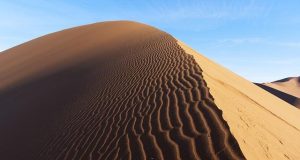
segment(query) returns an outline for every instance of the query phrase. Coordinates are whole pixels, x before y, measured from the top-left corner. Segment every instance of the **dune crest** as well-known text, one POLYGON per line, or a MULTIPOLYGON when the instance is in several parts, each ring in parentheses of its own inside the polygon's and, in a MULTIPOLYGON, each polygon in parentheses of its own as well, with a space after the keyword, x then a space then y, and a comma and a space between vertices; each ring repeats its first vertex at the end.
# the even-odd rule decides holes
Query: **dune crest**
POLYGON ((288 77, 290 78, 286 78, 272 82, 268 83, 256 84, 257 85, 276 96, 290 104, 298 108, 300 108, 300 77, 288 77))
POLYGON ((281 100, 264 90, 210 60, 194 51, 179 40, 178 43, 187 53, 192 55, 203 71, 203 76, 208 86, 216 104, 223 113, 223 117, 228 124, 232 133, 238 142, 244 155, 248 159, 292 159, 296 160, 300 158, 300 153, 298 149, 300 146, 300 123, 299 119, 300 115, 300 111, 296 108, 281 100))
POLYGON ((3 119, 0 123, 0 159, 7 159, 172 159, 245 159, 237 141, 231 133, 227 123, 222 116, 222 112, 216 105, 203 78, 202 70, 191 55, 185 53, 172 36, 147 25, 131 22, 122 21, 99 23, 70 29, 44 36, 6 51, 0 57, 0 115, 3 119))
POLYGON ((300 77, 290 77, 288 78, 287 78, 280 80, 269 83, 264 83, 264 85, 268 86, 281 91, 296 97, 300 98, 300 77))
POLYGON ((258 86, 269 92, 274 95, 290 104, 298 108, 300 107, 300 98, 299 98, 287 93, 280 90, 278 90, 272 87, 270 87, 270 85, 256 83, 254 83, 258 86))
POLYGON ((279 99, 262 89, 202 56, 168 34, 150 26, 140 23, 125 21, 99 23, 77 27, 50 34, 33 40, 5 51, 0 56, 0 159, 136 159, 275 159, 300 159, 299 147, 300 149, 300 110, 279 99))

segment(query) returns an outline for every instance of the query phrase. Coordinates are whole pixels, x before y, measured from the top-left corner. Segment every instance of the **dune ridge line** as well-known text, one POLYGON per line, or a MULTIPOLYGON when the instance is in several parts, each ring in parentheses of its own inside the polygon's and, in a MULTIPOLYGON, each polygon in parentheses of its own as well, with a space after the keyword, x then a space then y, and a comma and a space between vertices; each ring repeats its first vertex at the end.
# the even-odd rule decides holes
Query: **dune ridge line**
POLYGON ((55 33, 32 41, 15 48, 6 51, 5 57, 0 56, 0 60, 11 66, 0 72, 12 76, 11 80, 0 77, 10 87, 0 90, 0 102, 4 107, 0 109, 9 115, 20 114, 18 118, 11 117, 0 124, 0 129, 5 131, 0 136, 7 148, 0 146, 0 157, 15 159, 22 157, 36 159, 245 159, 237 141, 231 133, 228 125, 222 116, 222 112, 216 105, 202 74, 202 70, 191 55, 187 54, 177 43, 176 39, 166 33, 142 24, 130 22, 107 22, 105 23, 95 24, 55 33), (51 50, 45 50, 41 49, 33 53, 27 53, 34 59, 21 58, 20 62, 11 62, 20 54, 47 42, 51 42, 56 39, 61 40, 56 45, 74 46, 80 51, 68 48, 51 50), (73 39, 60 39, 63 36, 72 35, 76 37, 86 35, 93 36, 87 39, 89 44, 79 43, 73 39), (16 72, 20 70, 19 63, 23 63, 22 67, 30 66, 34 69, 21 74, 13 76, 8 70, 16 72), (107 36, 105 41, 101 36, 105 38, 105 31, 113 32, 117 29, 109 27, 116 25, 123 29, 115 36, 111 37, 107 36), (52 59, 44 65, 38 61, 40 56, 44 58, 48 53, 52 59), (9 123, 16 120, 15 126, 6 127, 5 123, 9 123), (25 111, 12 111, 7 108, 17 109, 26 107, 25 111), (107 41, 116 43, 109 46, 107 41), (40 70, 34 67, 41 65, 40 70), (18 124, 24 125, 21 129, 18 124), (42 112, 40 106, 46 111, 42 112), (25 132, 24 136, 19 132, 25 132))

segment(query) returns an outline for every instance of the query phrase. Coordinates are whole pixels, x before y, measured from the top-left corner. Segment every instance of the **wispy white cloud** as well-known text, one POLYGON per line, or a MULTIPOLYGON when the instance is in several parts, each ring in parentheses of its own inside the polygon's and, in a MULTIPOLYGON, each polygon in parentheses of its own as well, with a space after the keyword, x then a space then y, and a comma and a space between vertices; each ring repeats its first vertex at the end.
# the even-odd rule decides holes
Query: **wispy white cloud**
POLYGON ((0 28, 8 28, 12 29, 16 28, 20 28, 20 26, 29 28, 34 27, 39 27, 54 26, 58 24, 61 26, 74 23, 75 22, 81 22, 90 18, 88 17, 92 17, 92 13, 89 11, 82 8, 82 7, 61 1, 53 0, 55 1, 47 1, 41 0, 29 1, 19 0, 18 2, 11 0, 13 1, 4 1, 0 2, 0 28))
POLYGON ((259 43, 263 43, 266 41, 263 38, 259 37, 250 37, 246 38, 231 38, 221 39, 217 40, 216 44, 218 45, 216 45, 217 47, 224 46, 233 46, 245 44, 259 43))
POLYGON ((295 47, 300 48, 300 41, 298 42, 299 41, 295 42, 277 42, 273 43, 276 45, 276 44, 281 46, 290 47, 295 47))
POLYGON ((299 63, 300 59, 300 58, 294 58, 292 59, 286 58, 284 59, 276 59, 268 60, 264 60, 258 61, 262 64, 267 64, 282 65, 286 65, 295 64, 299 63))
POLYGON ((275 46, 286 47, 299 48, 300 46, 300 41, 276 41, 272 39, 259 37, 250 37, 246 38, 231 38, 221 39, 217 40, 216 44, 218 44, 215 46, 233 46, 249 44, 250 45, 255 44, 268 45, 275 46))
POLYGON ((241 18, 263 16, 268 15, 271 5, 267 5, 256 0, 240 1, 241 2, 233 1, 199 1, 197 0, 181 1, 180 0, 175 2, 171 0, 169 5, 168 1, 164 3, 158 3, 152 2, 150 6, 152 14, 148 15, 158 20, 173 21, 187 19, 199 20, 204 19, 223 19, 232 20, 241 18))

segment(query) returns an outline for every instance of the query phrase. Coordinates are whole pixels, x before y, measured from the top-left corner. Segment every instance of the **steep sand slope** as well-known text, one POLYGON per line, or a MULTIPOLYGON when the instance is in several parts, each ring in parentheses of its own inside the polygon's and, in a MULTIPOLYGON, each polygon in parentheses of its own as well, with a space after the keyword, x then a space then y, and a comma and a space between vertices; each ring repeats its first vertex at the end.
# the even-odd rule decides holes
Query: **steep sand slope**
POLYGON ((192 56, 185 53, 173 37, 152 27, 137 23, 121 21, 94 24, 66 30, 45 36, 26 43, 6 51, 0 57, 0 159, 109 159, 245 159, 236 140, 232 135, 227 123, 223 119, 221 110, 216 106, 203 78, 201 69, 192 56))
POLYGON ((203 71, 203 76, 208 86, 216 104, 223 112, 223 118, 227 121, 232 133, 238 142, 244 155, 248 159, 300 159, 300 154, 299 150, 300 146, 300 111, 296 108, 292 106, 246 80, 229 71, 197 53, 181 42, 177 41, 187 53, 192 55, 203 71))

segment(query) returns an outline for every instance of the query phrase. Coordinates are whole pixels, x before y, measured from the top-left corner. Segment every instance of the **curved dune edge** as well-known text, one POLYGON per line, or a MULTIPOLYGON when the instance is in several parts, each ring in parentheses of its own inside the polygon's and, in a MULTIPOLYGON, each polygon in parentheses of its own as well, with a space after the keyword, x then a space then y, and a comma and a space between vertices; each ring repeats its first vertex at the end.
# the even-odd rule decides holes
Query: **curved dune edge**
POLYGON ((278 90, 283 92, 289 94, 298 98, 300 98, 300 77, 290 77, 288 78, 287 78, 280 80, 268 83, 264 83, 262 84, 278 90))
POLYGON ((215 104, 202 75, 202 70, 191 55, 185 53, 172 36, 147 25, 130 22, 106 22, 73 28, 45 36, 8 50, 4 55, 0 55, 0 80, 4 83, 0 84, 0 115, 4 119, 0 123, 0 159, 145 159, 244 159, 243 153, 223 118, 222 113, 215 104))
POLYGON ((254 83, 258 86, 272 94, 292 105, 298 108, 300 107, 299 101, 300 103, 300 98, 294 96, 285 92, 283 92, 274 88, 271 87, 265 84, 254 83))
POLYGON ((242 151, 246 158, 255 160, 260 159, 300 159, 300 154, 299 150, 300 146, 300 122, 299 120, 300 114, 299 110, 267 92, 235 74, 213 62, 196 52, 183 43, 184 42, 176 41, 187 53, 192 55, 203 71, 204 80, 206 81, 212 95, 216 104, 223 112, 223 116, 229 126, 232 133, 238 142, 242 151))
POLYGON ((300 77, 291 77, 283 79, 268 83, 256 84, 264 89, 278 97, 292 105, 298 108, 300 108, 300 77))

